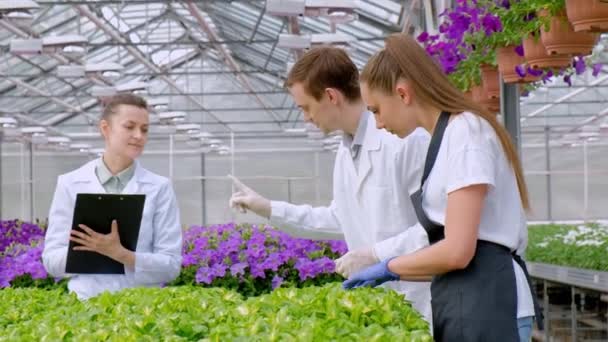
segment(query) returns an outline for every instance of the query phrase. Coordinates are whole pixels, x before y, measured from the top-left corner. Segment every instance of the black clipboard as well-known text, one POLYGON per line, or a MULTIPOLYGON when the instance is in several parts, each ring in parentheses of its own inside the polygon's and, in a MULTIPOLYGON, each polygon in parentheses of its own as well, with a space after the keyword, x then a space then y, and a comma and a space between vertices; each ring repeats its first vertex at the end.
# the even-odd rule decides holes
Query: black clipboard
MULTIPOLYGON (((136 250, 145 201, 145 195, 141 194, 93 194, 79 193, 77 195, 72 224, 72 229, 83 231, 77 226, 82 223, 97 232, 103 234, 110 233, 112 219, 117 221, 121 244, 130 251, 136 250)), ((125 274, 124 265, 108 257, 95 252, 72 250, 78 244, 70 240, 68 250, 66 266, 66 273, 79 274, 125 274)))

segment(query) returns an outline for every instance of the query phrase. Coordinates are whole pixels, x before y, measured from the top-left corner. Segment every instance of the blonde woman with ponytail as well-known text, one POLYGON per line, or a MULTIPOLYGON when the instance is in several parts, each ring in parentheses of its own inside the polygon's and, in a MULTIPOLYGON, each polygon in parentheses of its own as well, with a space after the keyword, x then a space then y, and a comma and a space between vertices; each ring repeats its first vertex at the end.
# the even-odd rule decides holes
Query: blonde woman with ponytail
POLYGON ((439 341, 529 341, 534 315, 542 328, 542 319, 532 292, 525 265, 521 258, 527 243, 526 211, 529 207, 528 195, 520 161, 508 134, 493 114, 467 99, 448 79, 438 66, 410 36, 396 33, 387 39, 385 48, 372 57, 362 72, 360 80, 363 99, 374 114, 379 126, 400 137, 405 137, 417 127, 422 127, 432 135, 419 191, 410 195, 419 223, 410 229, 417 230, 428 237, 430 246, 413 253, 384 260, 350 277, 344 284, 345 288, 377 285, 390 280, 419 280, 432 277, 431 289, 434 338, 439 341))

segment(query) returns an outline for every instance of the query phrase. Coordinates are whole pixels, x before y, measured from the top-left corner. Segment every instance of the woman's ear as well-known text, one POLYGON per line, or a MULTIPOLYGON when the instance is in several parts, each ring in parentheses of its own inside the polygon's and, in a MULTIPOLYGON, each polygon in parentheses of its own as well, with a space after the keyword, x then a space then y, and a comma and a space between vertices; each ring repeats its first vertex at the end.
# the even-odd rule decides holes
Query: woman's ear
POLYGON ((398 82, 395 86, 395 92, 400 98, 403 103, 407 105, 410 105, 412 101, 412 90, 410 86, 405 82, 398 82))

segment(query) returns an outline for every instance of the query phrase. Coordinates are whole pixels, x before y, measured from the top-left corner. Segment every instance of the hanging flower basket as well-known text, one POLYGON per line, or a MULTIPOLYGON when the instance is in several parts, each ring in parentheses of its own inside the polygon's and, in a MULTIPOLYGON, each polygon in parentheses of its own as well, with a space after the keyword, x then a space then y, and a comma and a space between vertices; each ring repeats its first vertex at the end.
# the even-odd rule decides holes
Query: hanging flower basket
POLYGON ((499 75, 497 67, 490 65, 485 64, 481 66, 482 81, 482 85, 489 99, 490 98, 497 98, 500 96, 500 92, 499 75))
POLYGON ((476 85, 471 88, 472 97, 473 101, 474 101, 483 106, 490 111, 495 112, 500 112, 500 98, 490 98, 482 85, 476 85))
POLYGON ((565 0, 567 15, 569 20, 572 24, 575 32, 587 31, 594 32, 608 32, 608 3, 597 0, 565 0))
POLYGON ((540 80, 540 77, 536 77, 531 75, 520 76, 515 69, 525 64, 525 60, 523 56, 518 55, 516 51, 516 46, 510 46, 498 48, 496 53, 497 59, 498 69, 503 78, 504 82, 509 83, 525 83, 534 82, 540 80))
POLYGON ((571 57, 568 55, 549 55, 546 50, 541 40, 531 35, 523 40, 524 52, 524 56, 529 66, 535 69, 556 68, 562 68, 570 65, 571 61, 571 57))
POLYGON ((541 40, 549 55, 569 54, 578 55, 587 55, 591 54, 592 50, 599 38, 599 33, 583 32, 575 32, 571 24, 567 19, 565 12, 561 13, 556 16, 551 16, 548 10, 542 10, 537 13, 541 17, 551 17, 548 31, 541 29, 541 40))

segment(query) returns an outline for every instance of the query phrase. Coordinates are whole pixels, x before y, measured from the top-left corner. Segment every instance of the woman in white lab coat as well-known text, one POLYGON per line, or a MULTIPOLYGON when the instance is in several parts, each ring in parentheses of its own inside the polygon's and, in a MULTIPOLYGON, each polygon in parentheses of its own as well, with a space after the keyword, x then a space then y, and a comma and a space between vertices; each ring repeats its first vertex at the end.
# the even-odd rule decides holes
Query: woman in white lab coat
POLYGON ((387 38, 386 48, 371 58, 361 74, 362 94, 365 102, 387 130, 399 136, 405 136, 416 127, 421 127, 432 134, 419 190, 412 195, 411 199, 420 224, 412 229, 425 229, 431 246, 416 252, 385 260, 354 275, 344 284, 345 288, 376 285, 393 279, 414 280, 432 275, 431 290, 434 336, 437 341, 529 341, 532 316, 537 316, 537 322, 542 328, 542 318, 534 299, 524 263, 520 256, 525 249, 527 238, 525 210, 529 208, 527 192, 520 162, 508 134, 493 114, 470 101, 454 86, 413 38, 403 33, 387 38))
POLYGON ((136 160, 141 154, 148 138, 149 115, 145 100, 135 95, 126 94, 114 96, 106 103, 99 126, 105 141, 105 152, 101 158, 94 160, 71 172, 59 176, 49 215, 49 222, 42 259, 48 273, 56 277, 70 277, 68 288, 81 299, 86 299, 107 291, 114 292, 125 288, 143 286, 159 286, 176 278, 180 272, 181 262, 182 235, 176 198, 170 181, 143 168, 136 160), (99 234, 85 226, 80 226, 84 232, 71 229, 76 197, 77 193, 103 193, 146 194, 145 203, 136 250, 133 252, 121 246, 117 224, 113 222, 110 234, 99 234), (125 266, 125 274, 65 274, 69 240, 79 244, 74 250, 93 251, 116 260, 125 266))

